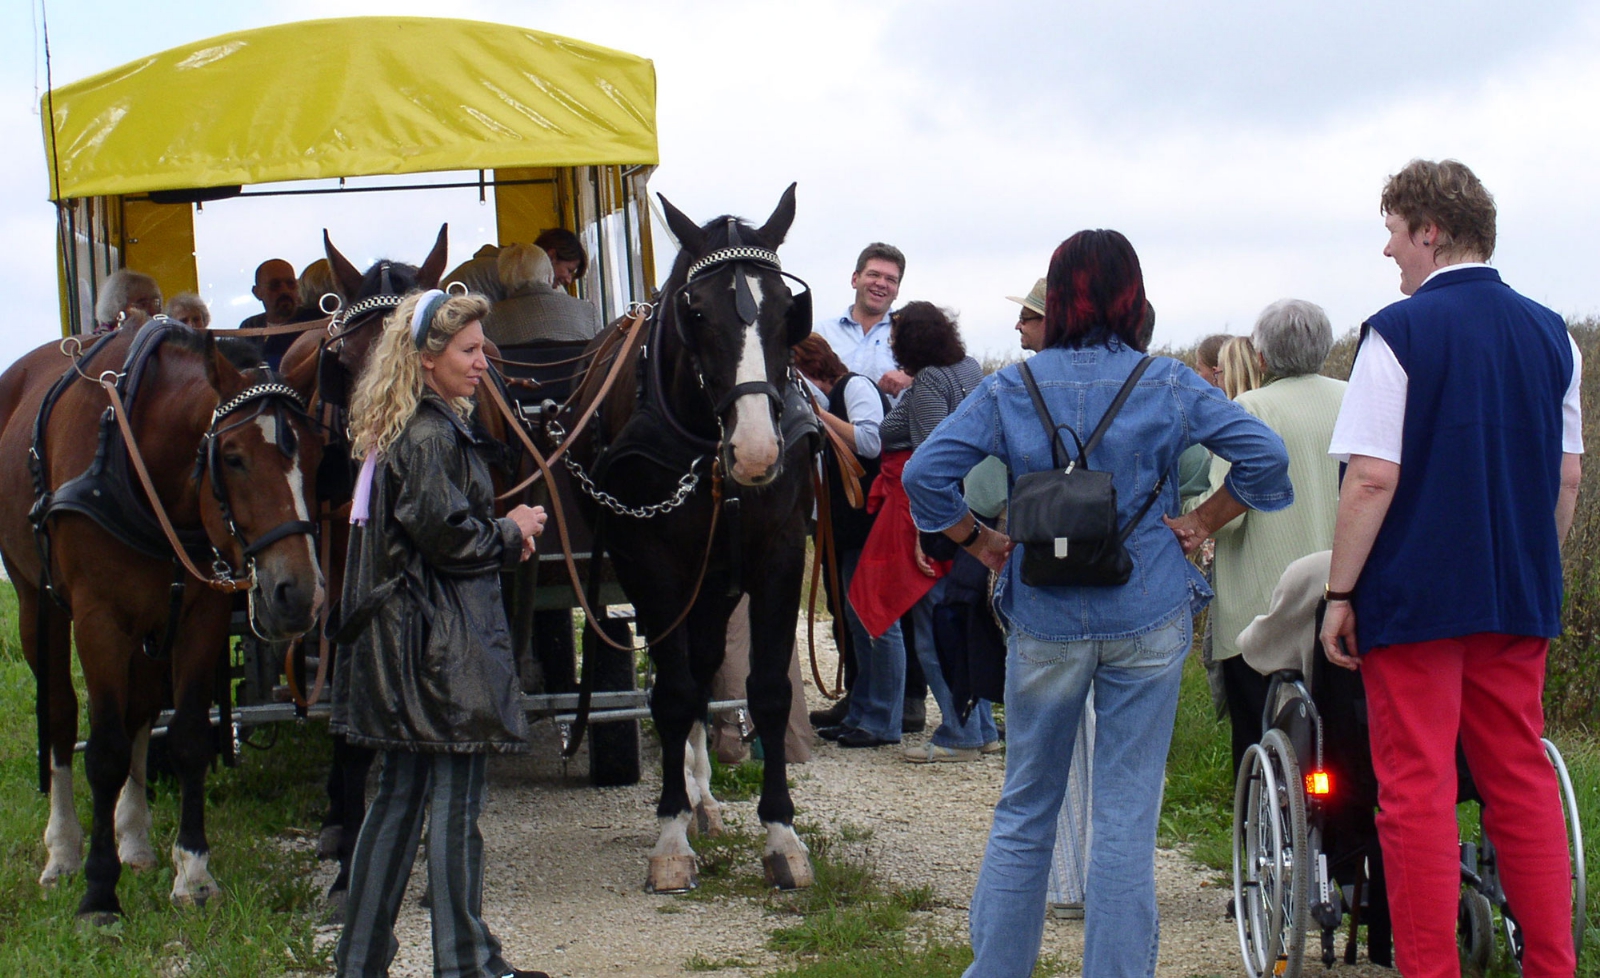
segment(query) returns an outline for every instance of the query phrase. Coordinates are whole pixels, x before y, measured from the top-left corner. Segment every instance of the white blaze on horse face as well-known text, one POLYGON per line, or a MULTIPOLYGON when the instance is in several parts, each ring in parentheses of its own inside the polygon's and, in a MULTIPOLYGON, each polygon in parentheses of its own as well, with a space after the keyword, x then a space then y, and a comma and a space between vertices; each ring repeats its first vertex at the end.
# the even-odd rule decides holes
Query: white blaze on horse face
MULTIPOLYGON (((731 439, 734 460, 733 473, 735 480, 743 484, 751 484, 762 479, 778 459, 779 434, 773 422, 768 399, 764 394, 745 394, 737 399, 734 404, 735 418, 731 439)), ((744 326, 745 333, 735 377, 735 384, 754 382, 759 383, 767 380, 764 352, 758 324, 744 326)), ((754 274, 743 273, 759 310, 763 295, 759 280, 754 274)))
POLYGON ((50 784, 50 814, 44 838, 48 856, 47 864, 39 880, 41 887, 53 887, 62 876, 78 872, 82 866, 83 832, 75 808, 72 769, 70 764, 52 766, 50 784))
MULTIPOLYGON (((305 494, 305 477, 301 470, 300 460, 296 457, 290 467, 286 478, 293 504, 296 521, 311 522, 305 494)), ((313 607, 320 610, 325 599, 321 569, 317 562, 313 538, 308 534, 297 534, 289 539, 303 542, 306 549, 306 559, 316 572, 316 584, 313 607)), ((255 420, 267 444, 276 445, 278 436, 277 427, 278 421, 275 415, 262 412, 255 420)))
POLYGON ((155 868, 157 860, 149 839, 152 821, 146 795, 146 771, 150 729, 148 724, 134 739, 129 775, 119 796, 114 817, 114 828, 120 862, 132 869, 139 871, 155 868))

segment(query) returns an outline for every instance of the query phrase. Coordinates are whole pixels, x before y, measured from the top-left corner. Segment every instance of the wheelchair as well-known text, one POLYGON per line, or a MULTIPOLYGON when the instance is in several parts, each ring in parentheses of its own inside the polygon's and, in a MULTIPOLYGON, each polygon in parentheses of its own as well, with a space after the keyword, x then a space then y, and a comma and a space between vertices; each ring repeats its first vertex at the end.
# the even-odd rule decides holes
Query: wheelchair
MULTIPOLYGON (((1368 921, 1369 956, 1377 963, 1389 965, 1386 898, 1375 828, 1369 828, 1376 798, 1359 676, 1329 666, 1320 655, 1313 659, 1315 700, 1298 670, 1283 670, 1270 675, 1261 741, 1247 750, 1236 784, 1232 846, 1234 900, 1241 952, 1249 978, 1298 978, 1305 963, 1308 934, 1317 933, 1324 967, 1335 964, 1335 935, 1347 913, 1350 917, 1345 963, 1356 962, 1358 925, 1368 921), (1319 701, 1334 714, 1336 722, 1328 728, 1319 701)), ((1495 954, 1496 916, 1517 975, 1521 973, 1522 936, 1502 889, 1496 851, 1483 830, 1480 803, 1476 838, 1461 843, 1463 889, 1458 914, 1458 939, 1467 967, 1482 975, 1495 954)), ((1580 951, 1586 917, 1585 859, 1576 795, 1559 750, 1546 739, 1544 748, 1556 772, 1567 829, 1573 876, 1574 948, 1580 951)), ((1479 800, 1462 764, 1461 800, 1479 800)))

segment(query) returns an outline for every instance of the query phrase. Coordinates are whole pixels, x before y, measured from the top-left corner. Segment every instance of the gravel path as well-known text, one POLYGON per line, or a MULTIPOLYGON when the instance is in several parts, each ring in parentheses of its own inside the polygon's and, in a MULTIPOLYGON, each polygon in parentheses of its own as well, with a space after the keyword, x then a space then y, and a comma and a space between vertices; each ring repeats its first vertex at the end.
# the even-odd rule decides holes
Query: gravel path
MULTIPOLYGON (((659 790, 659 751, 647 740, 643 782, 632 787, 597 789, 587 786, 587 757, 562 766, 552 724, 537 724, 532 755, 491 761, 491 794, 482 823, 486 844, 485 914, 513 964, 562 976, 669 976, 689 973, 687 962, 737 962, 714 973, 733 978, 763 974, 786 962, 763 948, 766 933, 794 919, 766 913, 758 901, 739 898, 699 901, 644 893, 645 859, 655 840, 654 804, 659 790)), ((915 765, 902 762, 897 748, 847 751, 820 742, 811 763, 790 768, 800 820, 835 830, 847 826, 872 831, 867 846, 886 883, 934 888, 938 909, 914 916, 913 927, 955 942, 966 940, 966 912, 1004 771, 1003 755, 965 764, 915 765)), ((1157 878, 1163 930, 1159 976, 1174 978, 1243 974, 1233 922, 1223 919, 1228 881, 1175 850, 1157 852, 1157 878)), ((391 973, 395 978, 424 978, 432 974, 428 914, 415 901, 423 874, 420 865, 398 927, 402 946, 391 973)), ((1043 948, 1068 963, 1066 974, 1077 974, 1082 944, 1082 921, 1049 921, 1043 948)), ((729 827, 758 831, 754 800, 726 805, 729 827)), ((1336 971, 1343 978, 1374 978, 1395 973, 1365 964, 1336 971)), ((807 694, 814 707, 826 704, 807 677, 807 694)), ((930 702, 930 731, 937 712, 930 702)))

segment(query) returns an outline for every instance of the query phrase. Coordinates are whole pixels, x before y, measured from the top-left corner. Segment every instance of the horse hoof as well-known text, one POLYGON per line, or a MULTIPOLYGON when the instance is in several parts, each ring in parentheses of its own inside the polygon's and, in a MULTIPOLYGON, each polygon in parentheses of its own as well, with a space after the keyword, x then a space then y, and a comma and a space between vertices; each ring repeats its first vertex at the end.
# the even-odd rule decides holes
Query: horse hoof
POLYGON ((80 912, 77 916, 77 927, 84 931, 99 932, 115 926, 121 921, 120 913, 113 911, 93 911, 89 912, 80 912))
POLYGON ((220 894, 220 886, 213 883, 198 887, 184 893, 173 893, 169 899, 175 906, 204 908, 210 899, 220 894))
POLYGON ((649 860, 647 881, 645 886, 646 892, 660 894, 685 893, 698 887, 695 856, 691 855, 667 855, 663 856, 651 856, 649 860))
POLYGON ((339 851, 342 843, 343 827, 334 823, 323 827, 319 835, 316 853, 317 857, 320 861, 331 861, 339 858, 339 851))
POLYGON ((330 890, 326 897, 327 909, 322 921, 326 925, 343 925, 345 921, 345 911, 348 894, 346 889, 330 890))
POLYGON ((39 885, 48 890, 54 889, 63 878, 77 872, 76 868, 67 867, 52 862, 46 866, 39 879, 39 885))
POLYGON ((780 853, 767 853, 763 858, 763 867, 765 879, 768 885, 783 890, 801 889, 810 887, 814 881, 814 873, 808 857, 804 852, 780 853))
POLYGON ((119 854, 119 860, 126 867, 135 872, 141 872, 155 868, 157 864, 157 859, 153 851, 146 849, 142 851, 131 851, 125 854, 119 854))
POLYGON ((714 838, 722 836, 724 832, 724 825, 721 815, 720 808, 712 808, 703 802, 695 806, 694 813, 695 819, 693 824, 701 837, 714 838))

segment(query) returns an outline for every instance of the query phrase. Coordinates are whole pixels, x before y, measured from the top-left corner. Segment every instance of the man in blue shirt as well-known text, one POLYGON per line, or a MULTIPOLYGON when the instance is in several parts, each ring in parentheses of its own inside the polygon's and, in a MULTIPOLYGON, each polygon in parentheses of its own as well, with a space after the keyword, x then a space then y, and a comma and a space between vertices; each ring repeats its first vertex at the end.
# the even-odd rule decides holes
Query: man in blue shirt
POLYGON ((839 317, 824 317, 815 324, 814 330, 824 338, 850 371, 872 379, 887 396, 895 400, 911 383, 911 377, 899 368, 890 348, 890 309, 897 297, 905 265, 904 255, 898 248, 879 242, 866 246, 858 258, 850 283, 856 294, 855 302, 839 317))

